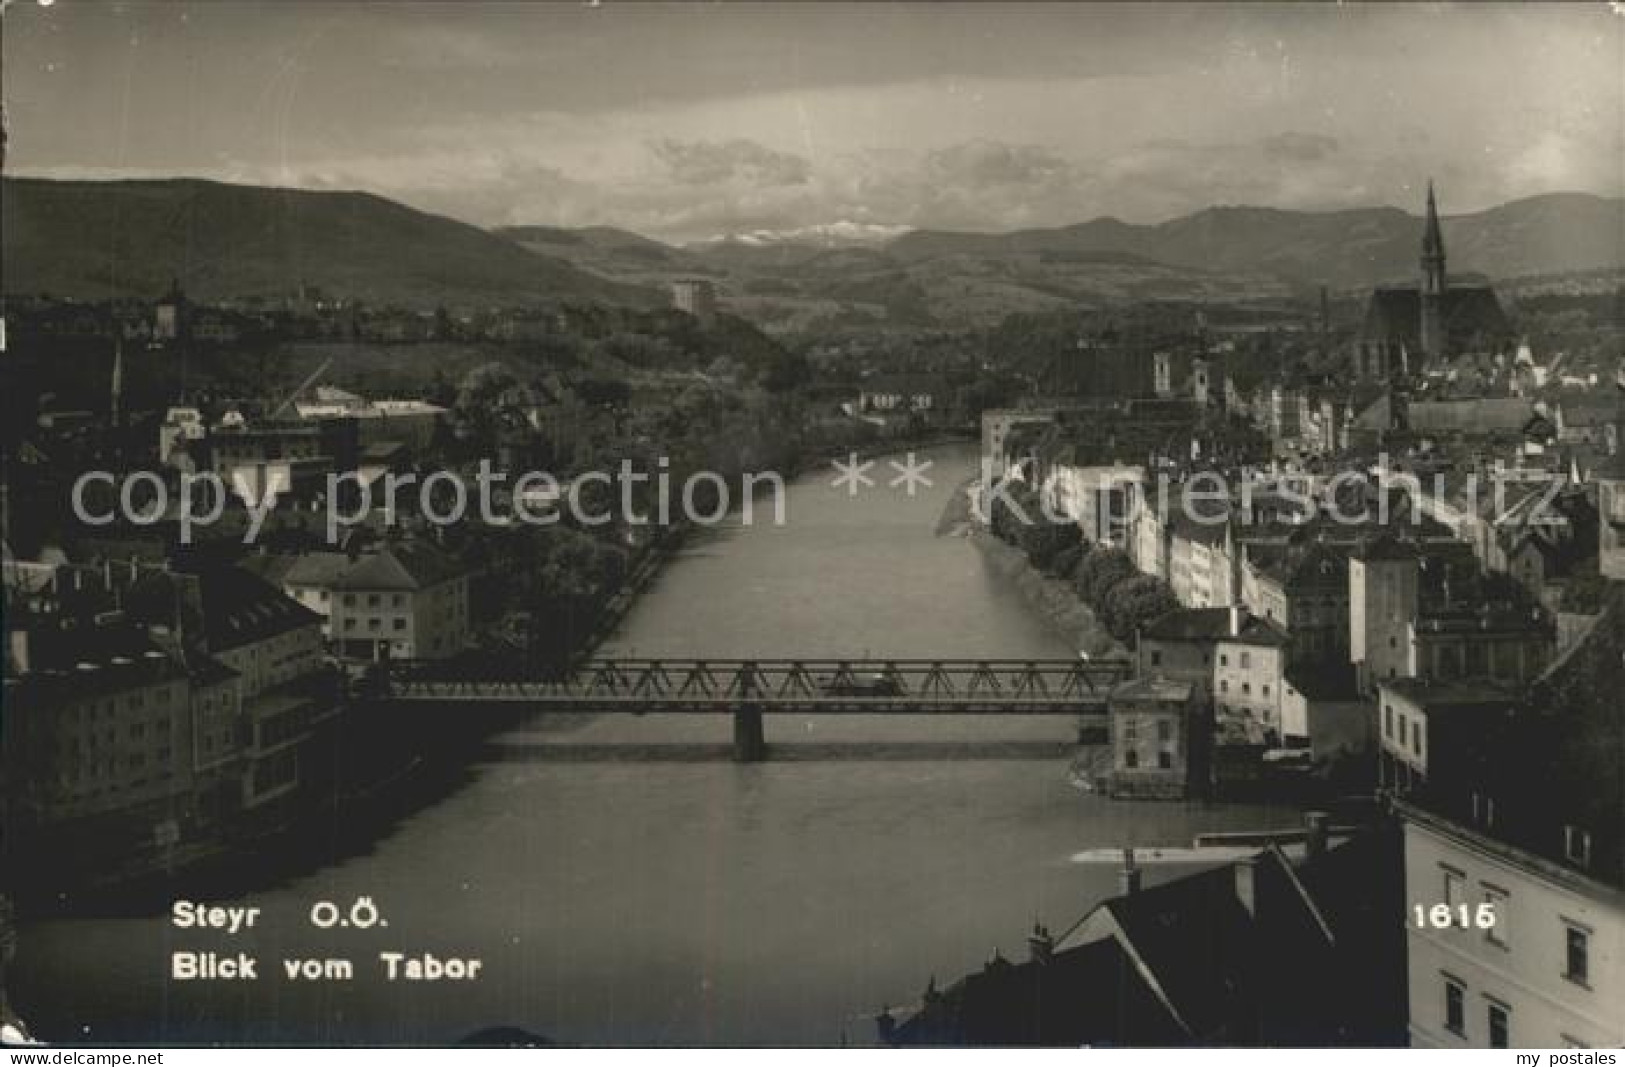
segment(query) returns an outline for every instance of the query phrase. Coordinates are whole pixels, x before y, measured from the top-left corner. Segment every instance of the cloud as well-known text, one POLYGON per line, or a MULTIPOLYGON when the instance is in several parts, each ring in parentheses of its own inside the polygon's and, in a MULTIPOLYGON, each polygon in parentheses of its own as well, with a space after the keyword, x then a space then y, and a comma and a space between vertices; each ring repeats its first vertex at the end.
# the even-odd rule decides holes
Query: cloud
POLYGON ((800 185, 807 182, 811 169, 810 161, 798 155, 772 150, 761 144, 747 139, 735 139, 723 142, 707 141, 683 141, 667 138, 650 143, 649 149, 667 171, 669 179, 682 185, 703 186, 735 182, 762 187, 800 185))
POLYGON ((1274 160, 1292 162, 1313 162, 1321 160, 1337 151, 1340 142, 1334 137, 1318 134, 1289 131, 1264 138, 1260 143, 1263 155, 1274 160))
POLYGON ((976 140, 933 151, 927 154, 924 165, 928 175, 958 188, 979 189, 1010 185, 1048 185, 1058 180, 1065 180, 1073 170, 1067 161, 1050 149, 1032 145, 1016 145, 986 140, 976 140))

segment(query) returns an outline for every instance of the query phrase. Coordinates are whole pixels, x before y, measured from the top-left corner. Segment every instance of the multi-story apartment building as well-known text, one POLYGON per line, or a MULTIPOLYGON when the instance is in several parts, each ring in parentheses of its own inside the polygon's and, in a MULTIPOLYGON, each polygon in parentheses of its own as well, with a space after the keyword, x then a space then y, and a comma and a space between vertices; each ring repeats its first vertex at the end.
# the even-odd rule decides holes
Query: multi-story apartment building
POLYGON ((1046 503, 1055 514, 1064 515, 1077 523, 1084 538, 1091 543, 1123 548, 1127 547, 1130 509, 1139 495, 1145 479, 1144 467, 1124 465, 1082 465, 1071 463, 1054 463, 1046 472, 1039 489, 1046 503))
POLYGON ((321 631, 333 651, 346 658, 368 661, 388 659, 438 659, 456 654, 467 646, 470 631, 469 574, 449 555, 432 545, 420 542, 377 545, 354 553, 312 553, 263 564, 267 578, 280 584, 287 595, 321 617, 321 631))
POLYGON ((1294 545, 1275 553, 1257 553, 1241 566, 1241 600, 1250 611, 1284 629, 1290 636, 1290 658, 1302 662, 1323 661, 1347 662, 1350 633, 1348 569, 1346 556, 1337 548, 1314 541, 1303 545, 1294 545))
POLYGON ((1435 679, 1489 678, 1513 684, 1532 681, 1551 659, 1556 641, 1555 623, 1540 609, 1532 606, 1494 605, 1484 602, 1450 609, 1430 608, 1404 628, 1402 644, 1406 653, 1401 676, 1435 679))
POLYGON ((324 661, 319 617, 283 596, 275 587, 241 568, 213 566, 193 571, 159 569, 140 576, 124 594, 131 613, 167 637, 174 652, 192 671, 192 715, 200 748, 197 754, 213 803, 237 811, 256 809, 296 793, 302 779, 301 754, 319 724, 336 713, 338 702, 335 680, 324 661))
POLYGON ((274 819, 273 802, 292 797, 302 783, 301 755, 317 724, 335 714, 339 697, 322 657, 317 618, 253 576, 232 566, 189 571, 134 567, 111 570, 103 592, 120 606, 87 606, 77 595, 91 571, 62 566, 72 577, 8 599, 5 750, 7 791, 13 842, 46 867, 85 865, 104 873, 169 861, 205 844, 228 819, 263 813, 274 819))
POLYGON ((1434 774, 1397 803, 1405 838, 1410 1035, 1414 1045, 1433 1047, 1619 1048, 1625 1041, 1625 802, 1625 622, 1625 590, 1615 589, 1611 605, 1587 636, 1539 678, 1518 714, 1485 724, 1434 756, 1452 762, 1450 774, 1434 774))
POLYGON ((10 830, 22 841, 68 840, 116 859, 176 840, 191 816, 193 786, 190 693, 185 670, 117 611, 90 620, 8 617, 9 648, 5 682, 5 763, 10 830))
POLYGON ((1216 714, 1242 717, 1260 724, 1267 733, 1279 738, 1283 731, 1282 708, 1288 639, 1284 631, 1265 620, 1249 617, 1218 639, 1215 644, 1213 695, 1216 714))
POLYGON ((1410 678, 1381 681, 1378 688, 1379 786, 1394 793, 1404 794, 1458 767, 1461 754, 1471 743, 1472 737, 1508 714, 1515 705, 1516 695, 1508 688, 1487 681, 1451 682, 1410 678))
POLYGON ((1500 839, 1491 807, 1483 807, 1478 825, 1442 816, 1421 805, 1402 803, 1408 897, 1408 970, 1411 1042, 1421 1047, 1620 1047, 1625 1041, 1625 925, 1625 891, 1588 870, 1594 846, 1587 831, 1554 824, 1548 828, 1557 856, 1548 856, 1500 839), (1446 907, 1437 922, 1432 914, 1439 905, 1446 907))

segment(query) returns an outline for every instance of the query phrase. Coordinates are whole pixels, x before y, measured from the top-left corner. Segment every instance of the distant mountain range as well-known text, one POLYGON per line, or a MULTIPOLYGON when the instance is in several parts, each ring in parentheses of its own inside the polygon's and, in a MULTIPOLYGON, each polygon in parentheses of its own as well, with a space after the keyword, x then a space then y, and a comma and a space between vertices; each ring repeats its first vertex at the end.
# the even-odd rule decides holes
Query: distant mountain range
MULTIPOLYGON (((50 292, 70 296, 157 295, 177 276, 189 291, 205 298, 286 292, 303 282, 361 299, 417 306, 592 301, 645 305, 665 299, 661 291, 676 277, 714 278, 727 307, 772 330, 987 326, 1010 314, 1155 300, 1271 300, 1309 293, 1320 284, 1348 291, 1416 277, 1422 219, 1395 208, 1310 212, 1220 206, 1151 226, 1104 218, 1065 227, 997 233, 927 232, 845 222, 784 232, 759 231, 680 248, 612 227, 514 226, 488 231, 363 193, 289 190, 186 180, 92 182, 7 179, 3 187, 3 282, 7 292, 50 292)), ((1451 271, 1505 278, 1625 269, 1625 199, 1560 192, 1442 220, 1451 271)))
POLYGON ((287 293, 304 284, 371 302, 428 308, 441 304, 521 304, 557 301, 595 301, 638 305, 663 300, 659 293, 589 273, 565 261, 532 252, 481 228, 416 210, 371 194, 258 187, 185 179, 94 182, 7 178, 0 189, 0 242, 5 291, 91 298, 160 295, 177 278, 189 294, 205 299, 287 293))
MULTIPOLYGON (((1311 212, 1221 206, 1151 226, 1104 218, 1060 228, 984 233, 917 230, 887 238, 885 228, 760 232, 676 248, 615 229, 573 230, 521 227, 499 231, 535 251, 611 277, 655 286, 683 274, 715 278, 730 306, 772 328, 873 325, 989 325, 1010 313, 1161 299, 1214 301, 1282 298, 1325 284, 1338 291, 1415 278, 1423 220, 1396 208, 1311 212)), ((1625 269, 1625 199, 1561 193, 1520 200, 1481 212, 1444 218, 1443 225, 1451 272, 1501 278, 1625 269)))
MULTIPOLYGON (((1422 219, 1393 207, 1328 212, 1301 212, 1249 207, 1217 207, 1155 225, 1136 225, 1105 217, 1069 227, 995 234, 913 231, 889 243, 887 253, 908 262, 948 255, 1011 255, 1027 253, 1128 253, 1166 264, 1207 270, 1260 272, 1303 284, 1360 287, 1416 275, 1422 219)), ((1558 193, 1515 201, 1478 213, 1443 217, 1442 226, 1452 271, 1507 277, 1625 267, 1625 198, 1603 198, 1586 194, 1558 193)))

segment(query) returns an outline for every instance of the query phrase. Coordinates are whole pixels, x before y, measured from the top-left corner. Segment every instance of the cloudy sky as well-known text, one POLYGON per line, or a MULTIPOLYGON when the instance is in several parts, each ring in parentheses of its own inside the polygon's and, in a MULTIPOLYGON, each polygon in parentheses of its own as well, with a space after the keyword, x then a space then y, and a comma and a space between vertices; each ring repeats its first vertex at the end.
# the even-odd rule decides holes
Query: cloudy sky
POLYGON ((1105 215, 1149 223, 1217 203, 1316 208, 1393 204, 1416 210, 1427 175, 1436 178, 1447 213, 1561 189, 1625 195, 1625 13, 1605 2, 1539 6, 848 5, 413 3, 359 5, 326 0, 186 3, 4 0, 3 85, 10 127, 7 173, 70 177, 189 175, 268 184, 365 189, 480 224, 618 225, 669 240, 837 224, 982 229, 1059 225, 1105 215))

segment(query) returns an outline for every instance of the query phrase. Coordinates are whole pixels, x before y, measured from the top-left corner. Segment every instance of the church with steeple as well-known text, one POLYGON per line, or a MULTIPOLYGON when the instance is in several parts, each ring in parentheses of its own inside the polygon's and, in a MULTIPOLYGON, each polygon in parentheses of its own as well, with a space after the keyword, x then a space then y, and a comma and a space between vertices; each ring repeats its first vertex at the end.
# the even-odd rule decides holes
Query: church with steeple
POLYGON ((1355 375, 1364 381, 1383 382, 1422 373, 1428 367, 1454 356, 1474 353, 1491 354, 1505 350, 1513 341, 1510 325, 1492 287, 1483 283, 1450 282, 1446 268, 1446 254, 1433 185, 1429 181, 1420 261, 1421 277, 1417 285, 1381 286, 1373 291, 1353 357, 1355 375))

